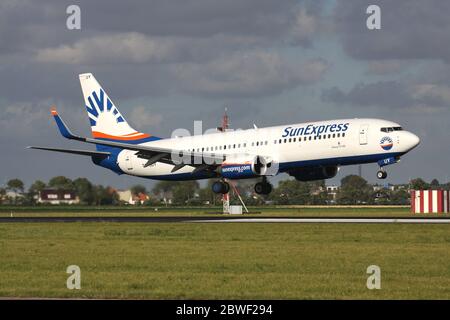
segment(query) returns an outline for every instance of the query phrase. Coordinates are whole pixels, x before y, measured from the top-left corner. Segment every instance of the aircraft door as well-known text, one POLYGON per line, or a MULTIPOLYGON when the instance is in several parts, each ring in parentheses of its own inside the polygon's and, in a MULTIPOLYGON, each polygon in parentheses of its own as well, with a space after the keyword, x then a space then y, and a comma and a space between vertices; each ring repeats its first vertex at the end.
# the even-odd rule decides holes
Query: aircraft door
POLYGON ((131 152, 126 152, 125 159, 125 164, 126 168, 128 171, 132 171, 133 169, 133 156, 132 158, 133 153, 131 152))
POLYGON ((369 125, 365 124, 364 124, 360 126, 359 135, 359 141, 360 145, 366 145, 368 142, 368 129, 369 125))

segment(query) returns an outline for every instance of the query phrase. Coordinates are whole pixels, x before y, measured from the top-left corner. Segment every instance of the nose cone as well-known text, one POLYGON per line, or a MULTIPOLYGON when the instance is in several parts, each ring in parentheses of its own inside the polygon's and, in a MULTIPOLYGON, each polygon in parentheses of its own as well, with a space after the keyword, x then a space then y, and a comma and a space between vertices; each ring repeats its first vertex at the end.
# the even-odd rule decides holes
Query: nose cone
POLYGON ((416 135, 410 132, 408 132, 407 141, 407 143, 409 147, 409 149, 412 149, 416 147, 420 142, 420 138, 416 135))

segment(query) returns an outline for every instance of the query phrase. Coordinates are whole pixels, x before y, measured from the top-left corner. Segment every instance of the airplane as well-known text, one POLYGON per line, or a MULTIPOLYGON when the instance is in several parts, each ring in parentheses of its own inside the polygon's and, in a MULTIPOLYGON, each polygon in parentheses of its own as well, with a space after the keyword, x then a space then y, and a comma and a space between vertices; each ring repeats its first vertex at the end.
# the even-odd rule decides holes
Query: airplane
POLYGON ((371 163, 377 163, 379 167, 376 178, 383 179, 387 177, 386 166, 399 162, 400 158, 421 143, 419 137, 413 133, 405 130, 395 122, 378 119, 343 119, 258 128, 255 124, 252 129, 219 132, 190 136, 163 138, 140 132, 132 128, 91 73, 79 74, 85 104, 92 131, 92 138, 84 137, 73 134, 54 107, 51 111, 60 133, 65 138, 95 145, 97 151, 32 146, 27 148, 90 156, 94 164, 108 169, 118 174, 124 174, 151 179, 180 181, 184 180, 217 179, 212 185, 213 192, 225 194, 231 189, 227 181, 252 178, 262 178, 253 188, 257 194, 267 195, 273 190, 268 178, 284 172, 302 182, 334 178, 341 166, 371 163))

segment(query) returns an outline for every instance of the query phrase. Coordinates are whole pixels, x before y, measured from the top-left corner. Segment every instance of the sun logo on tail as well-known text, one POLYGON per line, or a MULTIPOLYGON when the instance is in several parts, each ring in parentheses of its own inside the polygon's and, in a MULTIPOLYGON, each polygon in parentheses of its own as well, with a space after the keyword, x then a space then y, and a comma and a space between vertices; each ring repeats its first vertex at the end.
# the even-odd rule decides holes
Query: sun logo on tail
POLYGON ((110 113, 115 119, 116 123, 126 122, 120 113, 111 101, 107 95, 106 96, 104 92, 100 87, 99 93, 93 91, 91 95, 86 99, 88 100, 86 106, 91 126, 96 126, 100 115, 106 112, 110 113))

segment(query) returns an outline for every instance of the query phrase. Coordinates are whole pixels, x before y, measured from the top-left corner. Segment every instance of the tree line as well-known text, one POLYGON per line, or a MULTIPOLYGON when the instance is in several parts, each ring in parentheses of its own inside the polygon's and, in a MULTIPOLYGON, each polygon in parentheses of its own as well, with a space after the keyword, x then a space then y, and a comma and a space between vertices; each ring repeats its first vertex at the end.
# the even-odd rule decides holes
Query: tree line
MULTIPOLYGON (((435 178, 429 183, 420 178, 413 179, 407 184, 386 188, 380 185, 376 188, 361 177, 356 175, 349 175, 341 179, 340 188, 335 192, 328 191, 324 180, 309 182, 301 182, 293 179, 281 180, 270 195, 264 196, 258 195, 253 192, 253 186, 256 179, 242 180, 233 183, 246 204, 253 205, 273 204, 278 205, 315 205, 338 204, 348 205, 357 204, 409 204, 409 190, 450 189, 450 183, 442 184, 435 178)), ((26 190, 23 182, 19 179, 10 179, 4 187, 0 189, 0 204, 35 205, 39 192, 45 189, 66 190, 74 191, 79 198, 81 205, 116 205, 121 204, 117 191, 110 186, 96 185, 92 183, 86 178, 79 178, 72 180, 63 176, 52 177, 47 183, 38 179, 26 190), (22 195, 13 199, 8 199, 8 191, 22 195)), ((151 190, 140 184, 135 185, 130 188, 132 195, 145 194, 150 194, 149 199, 142 205, 221 205, 222 196, 212 192, 211 187, 214 180, 209 180, 205 186, 201 187, 198 181, 184 181, 180 182, 168 181, 157 182, 151 190)), ((231 188, 232 202, 238 204, 239 200, 233 194, 235 189, 231 188)))

